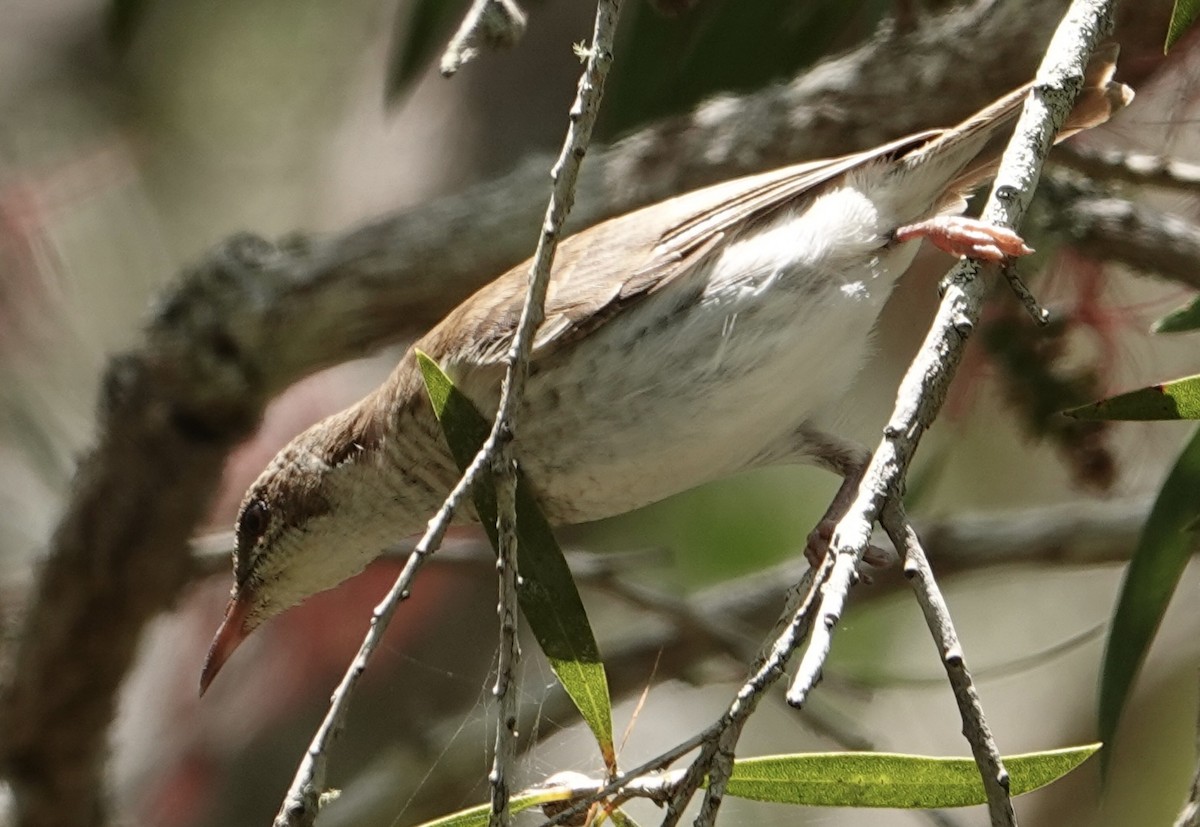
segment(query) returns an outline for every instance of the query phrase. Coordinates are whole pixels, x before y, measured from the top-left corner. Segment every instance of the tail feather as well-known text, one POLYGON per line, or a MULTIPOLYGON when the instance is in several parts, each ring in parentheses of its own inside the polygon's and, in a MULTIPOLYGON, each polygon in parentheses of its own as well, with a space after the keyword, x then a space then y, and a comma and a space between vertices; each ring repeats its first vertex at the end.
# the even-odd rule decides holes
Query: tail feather
MULTIPOLYGON (((1119 51, 1119 44, 1110 42, 1097 47, 1085 72, 1083 88, 1065 122, 1055 138, 1056 144, 1079 132, 1101 125, 1133 100, 1134 92, 1130 87, 1112 80, 1119 51)), ((957 201, 964 195, 994 176, 1025 97, 1033 84, 1029 83, 1011 93, 970 118, 950 133, 964 129, 973 134, 982 126, 990 127, 991 134, 975 156, 952 182, 947 190, 950 200, 957 201), (984 118, 1000 115, 989 124, 984 118)))

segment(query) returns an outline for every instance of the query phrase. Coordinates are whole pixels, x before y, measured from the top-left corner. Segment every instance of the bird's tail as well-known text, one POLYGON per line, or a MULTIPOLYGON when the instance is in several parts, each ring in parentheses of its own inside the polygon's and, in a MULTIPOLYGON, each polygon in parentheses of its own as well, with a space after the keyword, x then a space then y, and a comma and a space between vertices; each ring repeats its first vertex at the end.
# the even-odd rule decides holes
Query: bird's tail
MULTIPOLYGON (((923 157, 934 145, 943 140, 962 141, 965 145, 983 138, 982 144, 947 189, 948 195, 961 196, 994 176, 1024 101, 1034 83, 1030 82, 1001 98, 955 127, 905 159, 906 163, 919 164, 923 157)), ((1079 132, 1102 124, 1134 99, 1134 91, 1126 85, 1113 80, 1119 49, 1118 44, 1110 42, 1098 47, 1089 62, 1084 78, 1084 84, 1070 113, 1055 139, 1057 143, 1079 132)))

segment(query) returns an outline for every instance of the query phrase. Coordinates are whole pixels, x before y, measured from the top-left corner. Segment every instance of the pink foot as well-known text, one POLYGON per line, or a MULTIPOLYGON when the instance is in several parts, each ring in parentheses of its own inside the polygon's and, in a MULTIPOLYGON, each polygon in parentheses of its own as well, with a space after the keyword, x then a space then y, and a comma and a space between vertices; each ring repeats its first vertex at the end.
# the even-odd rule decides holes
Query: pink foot
POLYGON ((895 231, 894 238, 900 243, 919 238, 926 238, 938 248, 956 257, 962 256, 992 263, 1002 263, 1008 259, 1029 254, 1034 251, 1025 245, 1021 237, 1011 230, 975 219, 958 216, 940 216, 899 228, 895 231))

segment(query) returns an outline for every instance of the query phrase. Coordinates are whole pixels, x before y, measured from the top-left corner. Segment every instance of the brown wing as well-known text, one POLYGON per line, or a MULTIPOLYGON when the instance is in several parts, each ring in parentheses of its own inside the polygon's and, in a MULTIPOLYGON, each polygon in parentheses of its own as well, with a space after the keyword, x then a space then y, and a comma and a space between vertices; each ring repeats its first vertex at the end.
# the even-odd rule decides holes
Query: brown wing
MULTIPOLYGON (((541 357, 590 333, 628 305, 669 286, 709 255, 726 235, 763 219, 784 205, 802 203, 826 183, 857 166, 875 160, 899 157, 943 134, 941 129, 915 134, 875 149, 836 158, 807 162, 707 187, 604 222, 565 240, 558 250, 546 301, 545 320, 535 341, 534 357, 541 357)), ((528 260, 472 295, 415 346, 445 364, 465 364, 481 367, 502 362, 515 331, 527 287, 528 260)))

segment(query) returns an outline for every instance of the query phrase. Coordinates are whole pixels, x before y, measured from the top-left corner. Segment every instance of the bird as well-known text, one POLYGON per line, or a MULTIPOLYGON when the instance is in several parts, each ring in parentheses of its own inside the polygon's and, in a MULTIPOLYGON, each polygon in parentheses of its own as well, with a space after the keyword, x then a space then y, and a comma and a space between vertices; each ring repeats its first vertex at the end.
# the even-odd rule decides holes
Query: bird
MULTIPOLYGON (((815 464, 843 477, 842 485, 808 545, 818 547, 847 508, 869 457, 868 449, 837 434, 834 427, 849 384, 871 352, 872 327, 896 281, 910 265, 923 238, 954 254, 996 263, 1031 252, 1015 232, 961 216, 971 191, 992 176, 1031 82, 997 100, 954 127, 919 132, 865 151, 792 165, 699 189, 603 222, 562 241, 551 273, 543 323, 535 335, 525 393, 517 414, 513 451, 548 520, 562 526, 617 515, 744 470, 782 464, 815 464)), ((477 291, 406 351, 387 380, 351 407, 310 427, 283 448, 247 491, 237 518, 232 595, 201 672, 202 695, 238 645, 264 621, 355 574, 394 542, 419 532, 460 476, 425 392, 415 353, 432 357, 481 412, 494 411, 527 286, 527 261, 477 291)), ((1133 90, 1113 80, 1117 49, 1106 45, 1091 59, 1084 86, 1058 139, 1104 122, 1132 99, 1133 90)), ((475 519, 468 506, 455 519, 475 519)))

